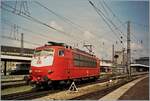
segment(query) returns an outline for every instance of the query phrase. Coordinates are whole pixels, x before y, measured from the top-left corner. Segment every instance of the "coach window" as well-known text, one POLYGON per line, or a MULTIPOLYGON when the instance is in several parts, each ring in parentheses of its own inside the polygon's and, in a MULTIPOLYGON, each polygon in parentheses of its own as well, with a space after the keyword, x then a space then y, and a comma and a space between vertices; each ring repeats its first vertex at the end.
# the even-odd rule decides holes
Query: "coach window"
POLYGON ((58 55, 60 56, 64 56, 64 50, 59 50, 58 55))

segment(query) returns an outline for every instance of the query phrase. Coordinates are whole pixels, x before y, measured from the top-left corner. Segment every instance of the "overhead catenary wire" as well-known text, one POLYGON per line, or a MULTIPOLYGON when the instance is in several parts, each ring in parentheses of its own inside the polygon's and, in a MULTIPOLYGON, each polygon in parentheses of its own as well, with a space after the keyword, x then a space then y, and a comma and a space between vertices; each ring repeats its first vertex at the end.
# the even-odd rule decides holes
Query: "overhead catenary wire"
MULTIPOLYGON (((6 11, 14 14, 22 17, 28 20, 32 21, 34 20, 29 17, 24 15, 24 13, 22 14, 18 14, 13 12, 13 11, 6 8, 1 5, 1 8, 6 11)), ((63 32, 65 33, 61 32, 67 36, 71 37, 71 38, 79 40, 80 39, 82 39, 82 37, 75 38, 75 37, 65 32, 63 32)), ((7 4, 4 6, 8 7, 9 6, 9 8, 15 9, 14 8, 8 5, 7 4)), ((40 24, 42 23, 38 22, 36 23, 40 23, 40 24)), ((36 22, 36 20, 33 21, 36 22)), ((3 3, 3 5, 4 5, 4 4, 3 3)), ((46 25, 46 24, 45 23, 45 25, 46 25)))
MULTIPOLYGON (((35 22, 48 27, 48 28, 52 29, 56 31, 64 34, 71 37, 71 35, 65 32, 55 28, 37 19, 27 14, 22 12, 21 14, 14 13, 14 12, 10 10, 3 7, 4 4, 7 8, 8 7, 12 9, 16 9, 12 7, 11 6, 2 2, 1 8, 16 15, 20 16, 31 21, 35 22)), ((16 10, 17 12, 17 9, 16 10)))
MULTIPOLYGON (((113 33, 118 39, 121 43, 122 40, 120 38, 112 28, 110 24, 109 24, 104 16, 105 15, 103 15, 99 12, 102 12, 89 0, 88 0, 89 2, 92 6, 99 16, 101 16, 101 17, 103 20, 107 25, 113 33)), ((122 42, 121 47, 123 48, 122 44, 123 45, 124 45, 122 42)))
MULTIPOLYGON (((49 8, 37 1, 34 1, 35 3, 46 10, 52 14, 53 14, 57 17, 62 20, 66 23, 68 23, 68 24, 73 26, 75 28, 81 32, 82 35, 84 32, 84 31, 83 27, 76 23, 72 21, 66 17, 59 14, 49 8)), ((76 35, 72 35, 73 39, 74 37, 78 37, 76 38, 83 40, 82 39, 81 37, 74 36, 76 35)))
MULTIPOLYGON (((117 20, 117 22, 118 20, 121 24, 122 22, 119 18, 113 11, 107 4, 104 0, 103 1, 104 4, 107 8, 117 20)), ((131 35, 134 39, 134 40, 138 41, 134 35, 135 34, 131 34, 131 35)), ((123 34, 123 33, 119 28, 118 30, 123 34)), ((127 35, 125 33, 124 35, 127 37, 127 35)), ((123 26, 127 27, 124 25, 123 25, 123 26)))
MULTIPOLYGON (((43 34, 40 33, 38 32, 32 31, 32 30, 25 28, 18 25, 17 24, 18 28, 20 28, 22 30, 26 31, 26 32, 31 32, 26 34, 30 34, 31 35, 30 33, 32 33, 32 34, 36 34, 36 36, 38 36, 44 38, 44 39, 50 39, 48 38, 49 37, 43 34)), ((11 27, 12 25, 14 25, 15 23, 6 23, 6 22, 4 24, 8 25, 9 26, 11 27)), ((3 20, 4 21, 4 20, 3 20)), ((5 21, 6 21, 6 20, 5 21)), ((3 23, 3 22, 2 22, 3 23)))
MULTIPOLYGON (((74 22, 67 18, 67 17, 65 17, 59 14, 37 1, 34 2, 51 13, 53 14, 65 22, 79 28, 80 28, 79 30, 80 30, 80 32, 84 32, 84 30, 83 27, 73 22, 74 22)), ((117 26, 116 26, 116 29, 117 29, 117 26)), ((91 33, 91 30, 90 33, 91 33)), ((100 41, 98 40, 98 41, 100 41)), ((92 33, 93 33, 93 32, 92 33)), ((96 35, 97 36, 97 35, 96 35)), ((96 37, 97 38, 97 37, 96 37)))
MULTIPOLYGON (((55 15, 67 23, 69 24, 72 24, 73 26, 75 26, 81 29, 80 30, 81 32, 84 32, 84 28, 81 25, 79 25, 73 22, 74 22, 67 18, 57 13, 50 9, 51 9, 42 4, 40 2, 37 1, 34 2, 40 6, 46 9, 47 10, 51 13, 55 15)), ((90 33, 94 33, 90 31, 90 33)), ((101 35, 100 37, 104 35, 101 35)), ((95 35, 95 34, 94 34, 95 35)), ((97 36, 97 35, 96 36, 97 36)), ((99 37, 99 36, 98 36, 99 37)), ((97 38, 97 37, 96 38, 97 38)))
MULTIPOLYGON (((95 6, 98 10, 104 17, 105 18, 112 24, 116 31, 117 30, 118 30, 120 35, 123 36, 128 36, 122 32, 115 24, 115 23, 104 14, 102 10, 99 9, 95 6)), ((114 16, 116 16, 112 11, 110 12, 112 12, 114 16)), ((119 20, 122 25, 123 22, 119 20)), ((106 6, 106 3, 105 4, 106 6)), ((107 8, 108 8, 108 7, 107 6, 107 8)))
MULTIPOLYGON (((125 27, 127 27, 125 25, 119 18, 113 11, 107 4, 104 0, 102 0, 104 5, 103 8, 103 10, 104 8, 106 12, 108 10, 113 16, 114 17, 118 20, 116 21, 119 21, 121 23, 119 24, 125 27), (105 8, 106 6, 106 10, 105 8)), ((123 33, 120 29, 121 28, 118 28, 110 19, 110 21, 115 28, 117 30, 121 33, 120 36, 121 34, 126 37, 127 37, 127 35, 123 33)), ((99 2, 100 2, 100 1, 99 0, 99 2)), ((102 4, 102 3, 101 2, 101 4, 102 4)), ((125 38, 125 40, 126 40, 126 39, 125 38)))
POLYGON ((108 8, 108 10, 112 13, 113 17, 117 18, 117 20, 121 23, 123 23, 119 18, 113 11, 107 4, 104 0, 103 1, 104 5, 108 8))
POLYGON ((99 3, 100 5, 103 9, 105 13, 109 16, 109 12, 107 10, 104 6, 102 2, 100 1, 102 0, 99 0, 99 3))
MULTIPOLYGON (((118 28, 108 17, 106 17, 104 13, 93 4, 94 7, 97 12, 101 12, 98 14, 102 15, 100 16, 109 21, 109 23, 106 21, 104 21, 108 23, 107 26, 110 22, 115 28, 116 29, 118 29, 120 33, 121 33, 122 33, 122 34, 119 35, 123 36, 121 35, 123 34, 118 28)), ((92 2, 91 1, 91 3, 92 3, 92 2)), ((111 25, 110 24, 110 26, 111 26, 111 25)), ((112 28, 111 27, 111 29, 112 29, 112 28)))
MULTIPOLYGON (((76 38, 73 36, 63 31, 55 29, 55 28, 50 26, 45 23, 44 23, 41 21, 37 19, 36 19, 33 17, 29 15, 27 15, 27 14, 22 12, 21 14, 14 13, 14 11, 7 9, 1 5, 1 8, 7 11, 8 12, 9 12, 22 17, 31 21, 33 21, 46 26, 59 32, 65 34, 65 35, 75 39, 79 39, 78 40, 83 38, 80 37, 76 38)), ((9 8, 14 9, 14 8, 9 5, 5 4, 5 3, 2 4, 9 8)), ((18 11, 17 8, 16 10, 18 11)))
MULTIPOLYGON (((113 11, 107 4, 104 0, 103 1, 105 5, 106 8, 107 6, 107 8, 110 12, 120 23, 121 25, 122 23, 122 22, 119 18, 113 11)), ((131 32, 131 36, 133 39, 134 40, 138 42, 139 42, 139 38, 138 40, 135 35, 132 33, 131 32)), ((123 35, 127 37, 127 35, 122 32, 119 28, 115 28, 118 29, 119 32, 123 34, 123 35)), ((122 26, 127 27, 125 25, 122 26)), ((142 24, 141 23, 141 25, 142 25, 142 24)))
POLYGON ((45 6, 39 2, 38 1, 34 1, 34 2, 48 11, 56 16, 61 19, 65 22, 72 25, 82 32, 83 32, 82 26, 79 25, 75 23, 66 17, 59 14, 49 8, 45 6))
MULTIPOLYGON (((1 35, 1 37, 7 39, 17 41, 22 41, 20 39, 16 39, 8 36, 1 35)), ((30 44, 38 46, 42 44, 40 44, 35 43, 25 40, 24 40, 24 42, 30 44)))
MULTIPOLYGON (((103 2, 105 6, 106 8, 107 6, 107 8, 111 13, 117 20, 118 21, 119 21, 121 25, 122 23, 122 22, 119 18, 113 11, 111 8, 111 6, 110 8, 104 0, 103 1, 103 2)), ((138 42, 139 41, 133 33, 131 33, 131 37, 136 41, 138 42)), ((139 25, 146 27, 146 25, 140 24, 139 25)), ((135 23, 133 21, 130 22, 135 23)), ((122 26, 127 27, 125 25, 122 26)), ((127 35, 125 34, 124 34, 125 36, 127 35)), ((137 22, 136 24, 138 24, 137 22)), ((121 33, 122 33, 122 32, 121 31, 121 33)))
MULTIPOLYGON (((68 23, 69 25, 71 24, 73 26, 78 30, 81 32, 82 36, 85 31, 85 28, 82 26, 72 21, 66 17, 65 16, 63 16, 55 12, 56 12, 47 7, 39 2, 35 1, 35 3, 42 7, 51 13, 53 14, 65 22, 65 23, 68 23)), ((90 33, 94 33, 90 31, 90 33)), ((95 38, 97 38, 96 36, 95 38)), ((97 41, 99 41, 98 39, 97 41)), ((94 34, 95 35, 95 34, 94 34)), ((97 35, 96 35, 97 36, 97 35)))

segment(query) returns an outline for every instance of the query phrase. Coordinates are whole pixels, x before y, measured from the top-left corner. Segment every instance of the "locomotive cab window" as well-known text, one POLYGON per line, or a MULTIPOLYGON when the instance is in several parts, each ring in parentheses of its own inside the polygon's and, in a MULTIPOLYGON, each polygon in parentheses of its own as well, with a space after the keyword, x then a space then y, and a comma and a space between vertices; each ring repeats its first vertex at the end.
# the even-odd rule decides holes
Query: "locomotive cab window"
POLYGON ((65 54, 64 50, 59 50, 58 53, 59 56, 64 56, 65 54))

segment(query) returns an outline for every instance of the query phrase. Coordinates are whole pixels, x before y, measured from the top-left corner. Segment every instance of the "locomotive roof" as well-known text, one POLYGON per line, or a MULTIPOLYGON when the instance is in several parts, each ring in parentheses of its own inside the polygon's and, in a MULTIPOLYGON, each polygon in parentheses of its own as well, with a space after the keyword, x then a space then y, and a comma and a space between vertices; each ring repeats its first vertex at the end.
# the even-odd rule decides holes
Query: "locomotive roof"
MULTIPOLYGON (((73 48, 70 46, 64 43, 61 43, 50 41, 47 42, 49 43, 44 45, 47 46, 60 46, 72 49, 74 52, 78 52, 92 56, 96 56, 94 55, 93 55, 85 51, 81 50, 77 48, 73 48)), ((39 48, 41 48, 40 46, 39 48)))
POLYGON ((61 43, 50 41, 49 41, 47 45, 56 46, 65 46, 66 44, 65 43, 61 43))
POLYGON ((94 56, 96 55, 93 55, 85 51, 81 50, 77 48, 72 49, 77 52, 78 52, 92 56, 96 57, 94 56))

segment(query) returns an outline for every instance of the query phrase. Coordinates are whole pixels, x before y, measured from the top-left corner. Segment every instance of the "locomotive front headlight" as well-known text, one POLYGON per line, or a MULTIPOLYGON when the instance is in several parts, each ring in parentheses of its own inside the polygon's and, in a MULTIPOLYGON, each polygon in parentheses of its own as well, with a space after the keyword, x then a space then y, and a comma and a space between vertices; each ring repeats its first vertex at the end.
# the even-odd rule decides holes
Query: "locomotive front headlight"
POLYGON ((29 70, 30 75, 32 72, 32 70, 29 70))
POLYGON ((54 72, 52 70, 48 70, 48 74, 50 74, 54 72))

